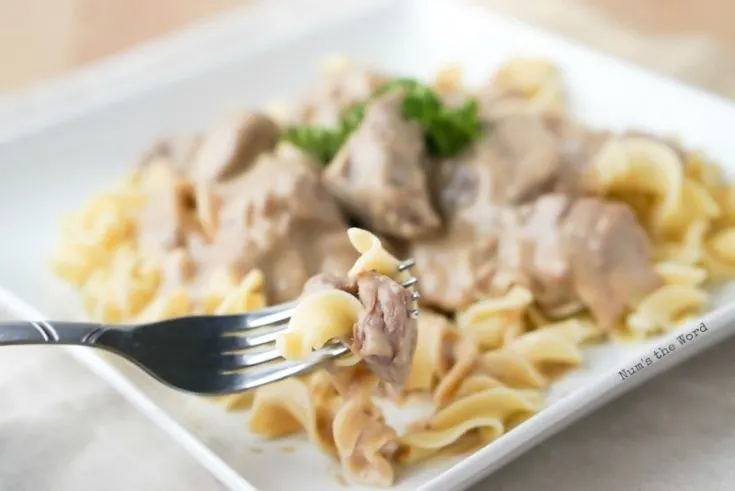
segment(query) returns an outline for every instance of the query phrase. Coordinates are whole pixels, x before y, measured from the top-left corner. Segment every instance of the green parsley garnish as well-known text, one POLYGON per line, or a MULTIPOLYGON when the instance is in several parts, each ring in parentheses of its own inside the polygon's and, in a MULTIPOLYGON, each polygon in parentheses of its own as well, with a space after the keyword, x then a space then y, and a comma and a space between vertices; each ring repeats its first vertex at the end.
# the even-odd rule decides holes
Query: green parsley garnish
POLYGON ((329 163, 363 119, 366 107, 378 97, 392 90, 401 89, 406 92, 402 103, 404 118, 418 122, 423 127, 428 152, 433 155, 445 157, 456 155, 481 134, 481 124, 478 114, 478 105, 475 99, 470 98, 460 107, 450 108, 443 105, 438 95, 428 87, 415 80, 399 78, 386 83, 377 89, 370 98, 344 111, 336 128, 329 128, 313 125, 290 126, 284 131, 284 139, 310 154, 324 164, 329 163))

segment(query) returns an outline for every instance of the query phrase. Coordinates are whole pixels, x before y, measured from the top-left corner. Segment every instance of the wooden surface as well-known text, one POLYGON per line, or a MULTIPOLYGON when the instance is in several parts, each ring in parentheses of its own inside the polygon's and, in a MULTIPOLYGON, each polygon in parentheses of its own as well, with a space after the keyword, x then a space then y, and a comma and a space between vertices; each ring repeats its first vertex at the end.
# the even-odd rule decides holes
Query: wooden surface
MULTIPOLYGON (((688 81, 725 94, 735 96, 731 75, 735 78, 735 29, 730 28, 735 15, 735 0, 480 0, 495 8, 507 11, 523 19, 576 38, 581 41, 642 63, 649 63, 656 70, 659 56, 666 56, 670 66, 676 65, 676 57, 681 56, 680 76, 688 81)), ((243 4, 248 0, 0 0, 0 91, 16 88, 33 81, 58 74, 63 71, 113 53, 186 24, 204 16, 243 4)))
POLYGON ((51 76, 146 40, 186 24, 204 16, 243 4, 247 0, 0 0, 0 90, 17 87, 40 78, 51 76))
POLYGON ((735 3, 731 0, 593 0, 589 2, 603 8, 611 17, 629 25, 647 32, 670 34, 699 34, 703 33, 724 44, 729 48, 735 48, 735 31, 732 27, 735 16, 735 3))

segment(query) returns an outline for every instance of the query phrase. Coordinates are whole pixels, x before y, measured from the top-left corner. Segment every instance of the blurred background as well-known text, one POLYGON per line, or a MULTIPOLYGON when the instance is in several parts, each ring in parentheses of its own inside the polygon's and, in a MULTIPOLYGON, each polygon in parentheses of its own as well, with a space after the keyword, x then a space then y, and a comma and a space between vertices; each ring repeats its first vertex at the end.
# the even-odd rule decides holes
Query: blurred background
MULTIPOLYGON (((735 17, 735 1, 726 0, 475 0, 531 23, 565 35, 579 41, 729 97, 735 97, 735 32, 730 24, 735 17)), ((245 8, 254 0, 0 0, 0 91, 12 90, 120 51, 213 14, 235 8, 245 8)))

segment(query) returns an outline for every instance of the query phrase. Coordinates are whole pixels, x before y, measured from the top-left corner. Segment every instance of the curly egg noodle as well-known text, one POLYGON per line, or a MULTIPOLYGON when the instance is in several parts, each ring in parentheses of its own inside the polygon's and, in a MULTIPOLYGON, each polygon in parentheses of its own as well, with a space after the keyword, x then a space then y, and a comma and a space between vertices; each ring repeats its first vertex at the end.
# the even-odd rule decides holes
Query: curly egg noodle
MULTIPOLYGON (((583 344, 602 341, 606 336, 586 312, 552 322, 536 309, 532 292, 515 285, 503 297, 482 299, 451 318, 422 308, 418 318, 418 342, 404 393, 423 395, 434 407, 431 415, 410 425, 400 434, 388 425, 373 398, 374 380, 361 375, 361 363, 350 356, 335 373, 322 370, 267 386, 246 394, 218 398, 232 410, 250 409, 249 430, 268 439, 304 434, 325 454, 339 461, 347 477, 359 483, 386 486, 393 484, 397 469, 440 454, 470 450, 491 442, 543 408, 543 392, 557 376, 583 362, 583 344)), ((709 297, 703 286, 712 281, 735 277, 735 187, 723 179, 720 169, 699 153, 683 151, 677 143, 634 133, 610 137, 591 164, 590 178, 598 195, 629 203, 654 244, 655 269, 664 283, 622 317, 612 337, 645 338, 673 329, 701 311, 709 297)), ((223 268, 212 273, 195 299, 180 285, 164 284, 163 270, 173 267, 183 271, 188 267, 186 254, 177 250, 164 257, 147 257, 137 245, 137 212, 155 190, 172 185, 164 167, 153 165, 137 171, 62 221, 60 249, 52 261, 57 275, 77 288, 91 318, 107 322, 132 322, 201 313, 211 314, 243 312, 266 306, 264 285, 271 280, 255 269, 241 276, 223 268)), ((277 342, 285 358, 302 358, 332 339, 348 337, 363 307, 357 299, 343 291, 329 290, 308 295, 299 303, 288 330, 277 342)), ((516 59, 503 66, 494 79, 500 90, 514 95, 497 106, 500 111, 565 111, 561 79, 555 67, 542 60, 516 59)), ((361 255, 348 275, 373 270, 396 278, 398 261, 367 230, 351 229, 348 237, 361 255)), ((459 88, 459 71, 441 71, 436 89, 450 92, 459 88)))

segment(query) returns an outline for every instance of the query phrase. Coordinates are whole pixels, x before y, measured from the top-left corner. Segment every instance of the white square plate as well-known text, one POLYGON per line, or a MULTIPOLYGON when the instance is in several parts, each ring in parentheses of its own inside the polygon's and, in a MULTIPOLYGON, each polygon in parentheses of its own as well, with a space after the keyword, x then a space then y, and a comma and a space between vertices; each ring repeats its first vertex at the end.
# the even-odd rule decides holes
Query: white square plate
MULTIPOLYGON (((631 127, 680 136, 686 145, 702 149, 732 172, 735 168, 735 108, 730 103, 569 43, 459 0, 349 0, 302 0, 295 2, 272 1, 226 14, 61 79, 0 101, 0 283, 0 300, 19 316, 59 318, 75 314, 67 293, 50 278, 45 262, 56 239, 55 223, 60 212, 81 205, 82 201, 128 169, 139 152, 153 139, 164 134, 204 128, 232 107, 256 106, 272 99, 291 96, 315 77, 322 57, 336 51, 394 73, 427 76, 448 62, 461 63, 470 82, 478 82, 509 56, 524 54, 545 57, 561 66, 575 113, 590 124, 615 129, 631 127)), ((334 474, 334 465, 304 441, 261 442, 246 432, 244 414, 226 414, 218 406, 165 389, 122 361, 102 359, 90 351, 72 350, 77 357, 118 388, 233 490, 344 489, 334 474)), ((708 333, 681 347, 675 337, 694 328, 690 325, 664 339, 633 345, 609 345, 587 349, 585 365, 551 389, 548 408, 487 447, 463 459, 432 462, 400 477, 395 490, 447 491, 466 487, 593 409, 732 333, 735 306, 726 307, 704 317, 708 333), (677 350, 624 382, 616 372, 650 353, 654 346, 677 343, 677 350)))

